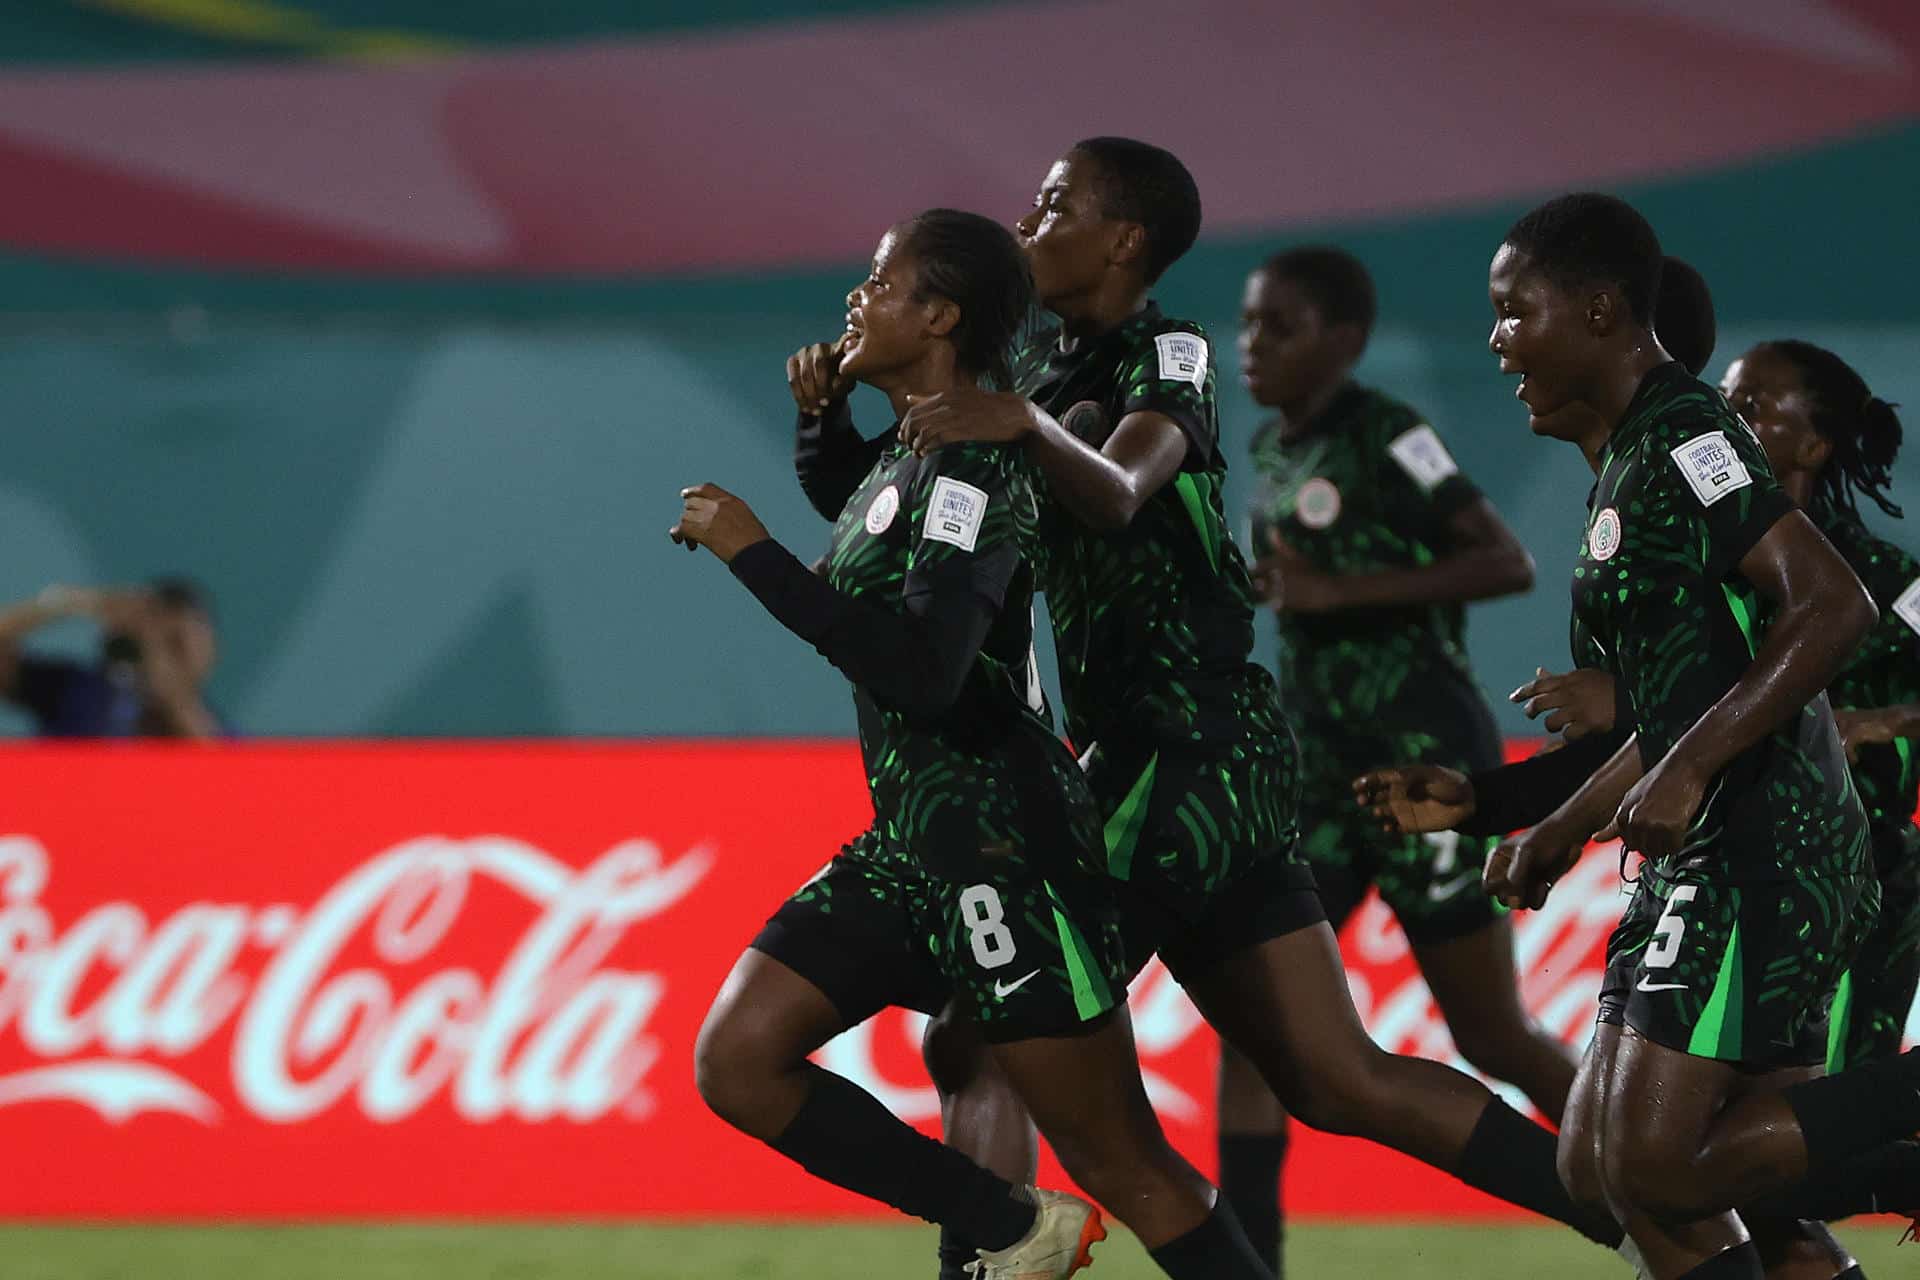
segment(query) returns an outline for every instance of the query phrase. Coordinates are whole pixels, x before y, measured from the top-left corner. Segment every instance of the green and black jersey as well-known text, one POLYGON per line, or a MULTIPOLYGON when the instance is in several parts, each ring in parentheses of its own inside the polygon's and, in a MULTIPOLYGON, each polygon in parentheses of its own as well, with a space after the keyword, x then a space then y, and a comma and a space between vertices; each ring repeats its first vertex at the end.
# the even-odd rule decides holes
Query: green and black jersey
MULTIPOLYGON (((1592 653, 1624 687, 1643 759, 1651 768, 1699 718, 1721 699, 1749 667, 1761 638, 1759 599, 1736 565, 1793 505, 1776 483, 1757 438, 1717 392, 1670 362, 1649 372, 1604 448, 1572 587, 1573 611, 1591 642, 1592 653)), ((1865 816, 1822 697, 1735 760, 1715 779, 1681 851, 1654 869, 1661 877, 1700 876, 1723 883, 1860 875, 1870 872, 1865 816)))
MULTIPOLYGON (((1048 856, 1072 858, 1059 837, 1070 834, 1081 850, 1099 847, 1080 772, 1041 714, 1043 704, 1031 658, 1031 549, 1039 520, 1031 468, 1020 449, 993 445, 951 445, 919 459, 896 443, 887 449, 855 491, 834 525, 824 571, 827 583, 852 600, 904 613, 944 581, 951 592, 966 590, 995 608, 992 622, 949 710, 930 718, 887 704, 873 688, 855 683, 859 733, 879 829, 916 852, 935 875, 947 864, 967 865, 983 851, 1015 853, 1049 841, 1048 856)), ((955 625, 950 619, 931 618, 934 627, 955 625)))
MULTIPOLYGON (((1251 537, 1256 552, 1276 532, 1323 573, 1345 575, 1422 567, 1454 550, 1449 519, 1481 497, 1433 428, 1418 411, 1375 390, 1348 383, 1308 427, 1289 435, 1277 420, 1257 432, 1251 450, 1257 485, 1251 512, 1251 537)), ((1279 612, 1279 671, 1283 702, 1308 754, 1324 746, 1363 769, 1393 759, 1427 759, 1432 751, 1406 756, 1407 742, 1429 740, 1450 766, 1477 769, 1498 764, 1498 744, 1490 713, 1471 675, 1464 646, 1464 607, 1451 602, 1316 614, 1279 612)))
POLYGON ((1280 749, 1285 729, 1267 672, 1249 663, 1254 599, 1244 560, 1228 532, 1221 494, 1224 476, 1208 338, 1198 325, 1168 318, 1152 303, 1110 332, 1062 350, 1058 329, 1039 334, 1016 363, 1016 387, 1095 449, 1129 413, 1155 411, 1177 423, 1188 438, 1188 452, 1175 479, 1147 501, 1124 530, 1093 531, 1061 511, 1049 510, 1041 577, 1055 629, 1067 729, 1077 747, 1098 743, 1104 753, 1140 757, 1162 748, 1208 751, 1280 749))
MULTIPOLYGON (((1869 532, 1855 516, 1817 500, 1807 513, 1849 563, 1879 608, 1880 618, 1827 691, 1835 708, 1875 708, 1920 701, 1920 561, 1899 547, 1869 532)), ((1915 766, 1913 740, 1899 739, 1890 744, 1869 744, 1860 749, 1852 771, 1872 828, 1879 872, 1884 876, 1895 858, 1910 856, 1916 806, 1920 801, 1920 769, 1915 766)))

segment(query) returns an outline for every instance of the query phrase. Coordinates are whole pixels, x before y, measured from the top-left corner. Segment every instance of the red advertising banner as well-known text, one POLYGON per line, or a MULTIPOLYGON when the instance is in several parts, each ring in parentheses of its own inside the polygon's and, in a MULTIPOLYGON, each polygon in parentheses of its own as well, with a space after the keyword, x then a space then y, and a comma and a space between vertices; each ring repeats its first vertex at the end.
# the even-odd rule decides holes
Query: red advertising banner
MULTIPOLYGON (((856 751, 847 743, 306 745, 30 747, 6 752, 7 802, 0 814, 0 1146, 33 1157, 2 1162, 0 1217, 846 1215, 886 1211, 820 1184, 710 1116, 693 1089, 691 1045, 709 999, 762 918, 864 824, 868 811, 856 751)), ((1603 942, 1622 905, 1614 860, 1590 856, 1517 931, 1527 1003, 1548 1027, 1578 1043, 1589 1033, 1603 942)), ((1489 1201, 1398 1156, 1352 1141, 1300 1134, 1289 1171, 1294 1212, 1348 1215, 1499 1213, 1489 1201)), ((1211 1163, 1213 1038, 1157 965, 1136 983, 1132 1004, 1143 1064, 1169 1134, 1205 1168, 1211 1163)), ((1373 1035, 1389 1048, 1446 1057, 1452 1050, 1395 926, 1373 902, 1343 938, 1356 1000, 1373 1035)), ((938 1107, 918 1062, 919 1017, 893 1012, 827 1046, 821 1061, 859 1080, 912 1122, 935 1129, 938 1107)))

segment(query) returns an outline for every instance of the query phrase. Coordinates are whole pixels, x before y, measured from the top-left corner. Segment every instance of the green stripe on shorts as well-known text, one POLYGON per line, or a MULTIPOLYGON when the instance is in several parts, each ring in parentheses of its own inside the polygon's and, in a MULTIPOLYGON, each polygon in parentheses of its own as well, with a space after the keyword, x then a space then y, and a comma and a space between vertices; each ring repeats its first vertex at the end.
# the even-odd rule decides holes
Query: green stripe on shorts
POLYGON ((1740 892, 1736 889, 1731 892, 1735 922, 1714 988, 1690 1037, 1687 1052, 1695 1056, 1734 1061, 1741 1060, 1743 993, 1742 942, 1738 918, 1740 892))
POLYGON ((1105 824, 1104 837, 1107 852, 1109 874, 1122 881, 1129 878, 1131 861, 1141 832, 1144 826, 1157 766, 1157 752, 1150 760, 1122 803, 1105 824))
POLYGON ((1845 1069, 1851 1018, 1853 1011, 1853 991, 1852 974, 1850 968, 1840 979, 1830 1008, 1826 1071, 1833 1074, 1845 1069))
POLYGON ((1050 884, 1046 884, 1061 949, 1069 974, 1077 1014, 1086 1021, 1107 1011, 1113 1004, 1111 989, 1080 932, 1062 909, 1057 895, 1050 884))

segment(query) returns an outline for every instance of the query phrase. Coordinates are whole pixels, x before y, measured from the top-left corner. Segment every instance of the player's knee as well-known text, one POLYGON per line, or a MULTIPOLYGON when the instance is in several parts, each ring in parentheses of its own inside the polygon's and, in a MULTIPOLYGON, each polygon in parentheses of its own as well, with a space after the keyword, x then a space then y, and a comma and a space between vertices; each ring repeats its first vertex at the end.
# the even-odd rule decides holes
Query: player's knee
POLYGON ((1582 1125, 1575 1123, 1563 1128, 1558 1137, 1556 1152, 1556 1169, 1561 1181, 1576 1202, 1589 1207, 1604 1207, 1606 1203, 1606 1188, 1599 1157, 1591 1136, 1582 1125))
POLYGON ((943 1097, 951 1097, 965 1090, 990 1068, 991 1060, 987 1047, 972 1024, 949 1008, 927 1022, 922 1041, 923 1062, 934 1085, 943 1097))
POLYGON ((1672 1151, 1665 1144, 1649 1141, 1639 1135, 1625 1135, 1607 1144, 1600 1161, 1608 1198, 1636 1214, 1661 1222, 1684 1222, 1707 1216, 1726 1206, 1714 1206, 1701 1201, 1702 1186, 1689 1153, 1672 1151))
POLYGON ((742 1129, 752 1129, 757 1098, 765 1096, 763 1065, 768 1059, 768 1049, 741 1020, 716 1010, 710 1013, 697 1036, 694 1053, 695 1082, 698 1092, 711 1111, 727 1122, 742 1129))

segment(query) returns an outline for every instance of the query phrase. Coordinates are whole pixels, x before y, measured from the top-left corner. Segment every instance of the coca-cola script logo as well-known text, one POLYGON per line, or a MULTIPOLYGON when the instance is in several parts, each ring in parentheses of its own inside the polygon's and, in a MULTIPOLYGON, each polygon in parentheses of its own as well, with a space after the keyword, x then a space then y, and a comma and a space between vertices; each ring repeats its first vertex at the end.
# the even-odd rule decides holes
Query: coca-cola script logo
POLYGON ((131 901, 103 901, 62 927, 40 903, 50 875, 48 851, 30 835, 0 836, 0 1039, 12 1032, 36 1065, 0 1074, 0 1107, 50 1100, 78 1101, 114 1122, 145 1112, 170 1112, 210 1125, 222 1120, 221 1093, 261 1120, 283 1124, 304 1121, 349 1101, 376 1123, 405 1119, 442 1093, 464 1120, 594 1120, 612 1113, 642 1117, 653 1105, 644 1084, 662 1049, 645 1031, 667 987, 663 975, 604 966, 628 929, 684 899, 714 864, 711 850, 700 846, 670 860, 646 840, 625 841, 578 869, 522 841, 500 836, 415 838, 378 854, 345 875, 309 907, 193 902, 153 922, 131 901), (347 960, 355 952, 392 967, 426 964, 455 930, 482 884, 533 911, 524 929, 492 970, 451 963, 398 990, 393 973, 347 960), (198 1052, 223 1033, 230 1036, 229 1089, 168 1064, 198 1052))

